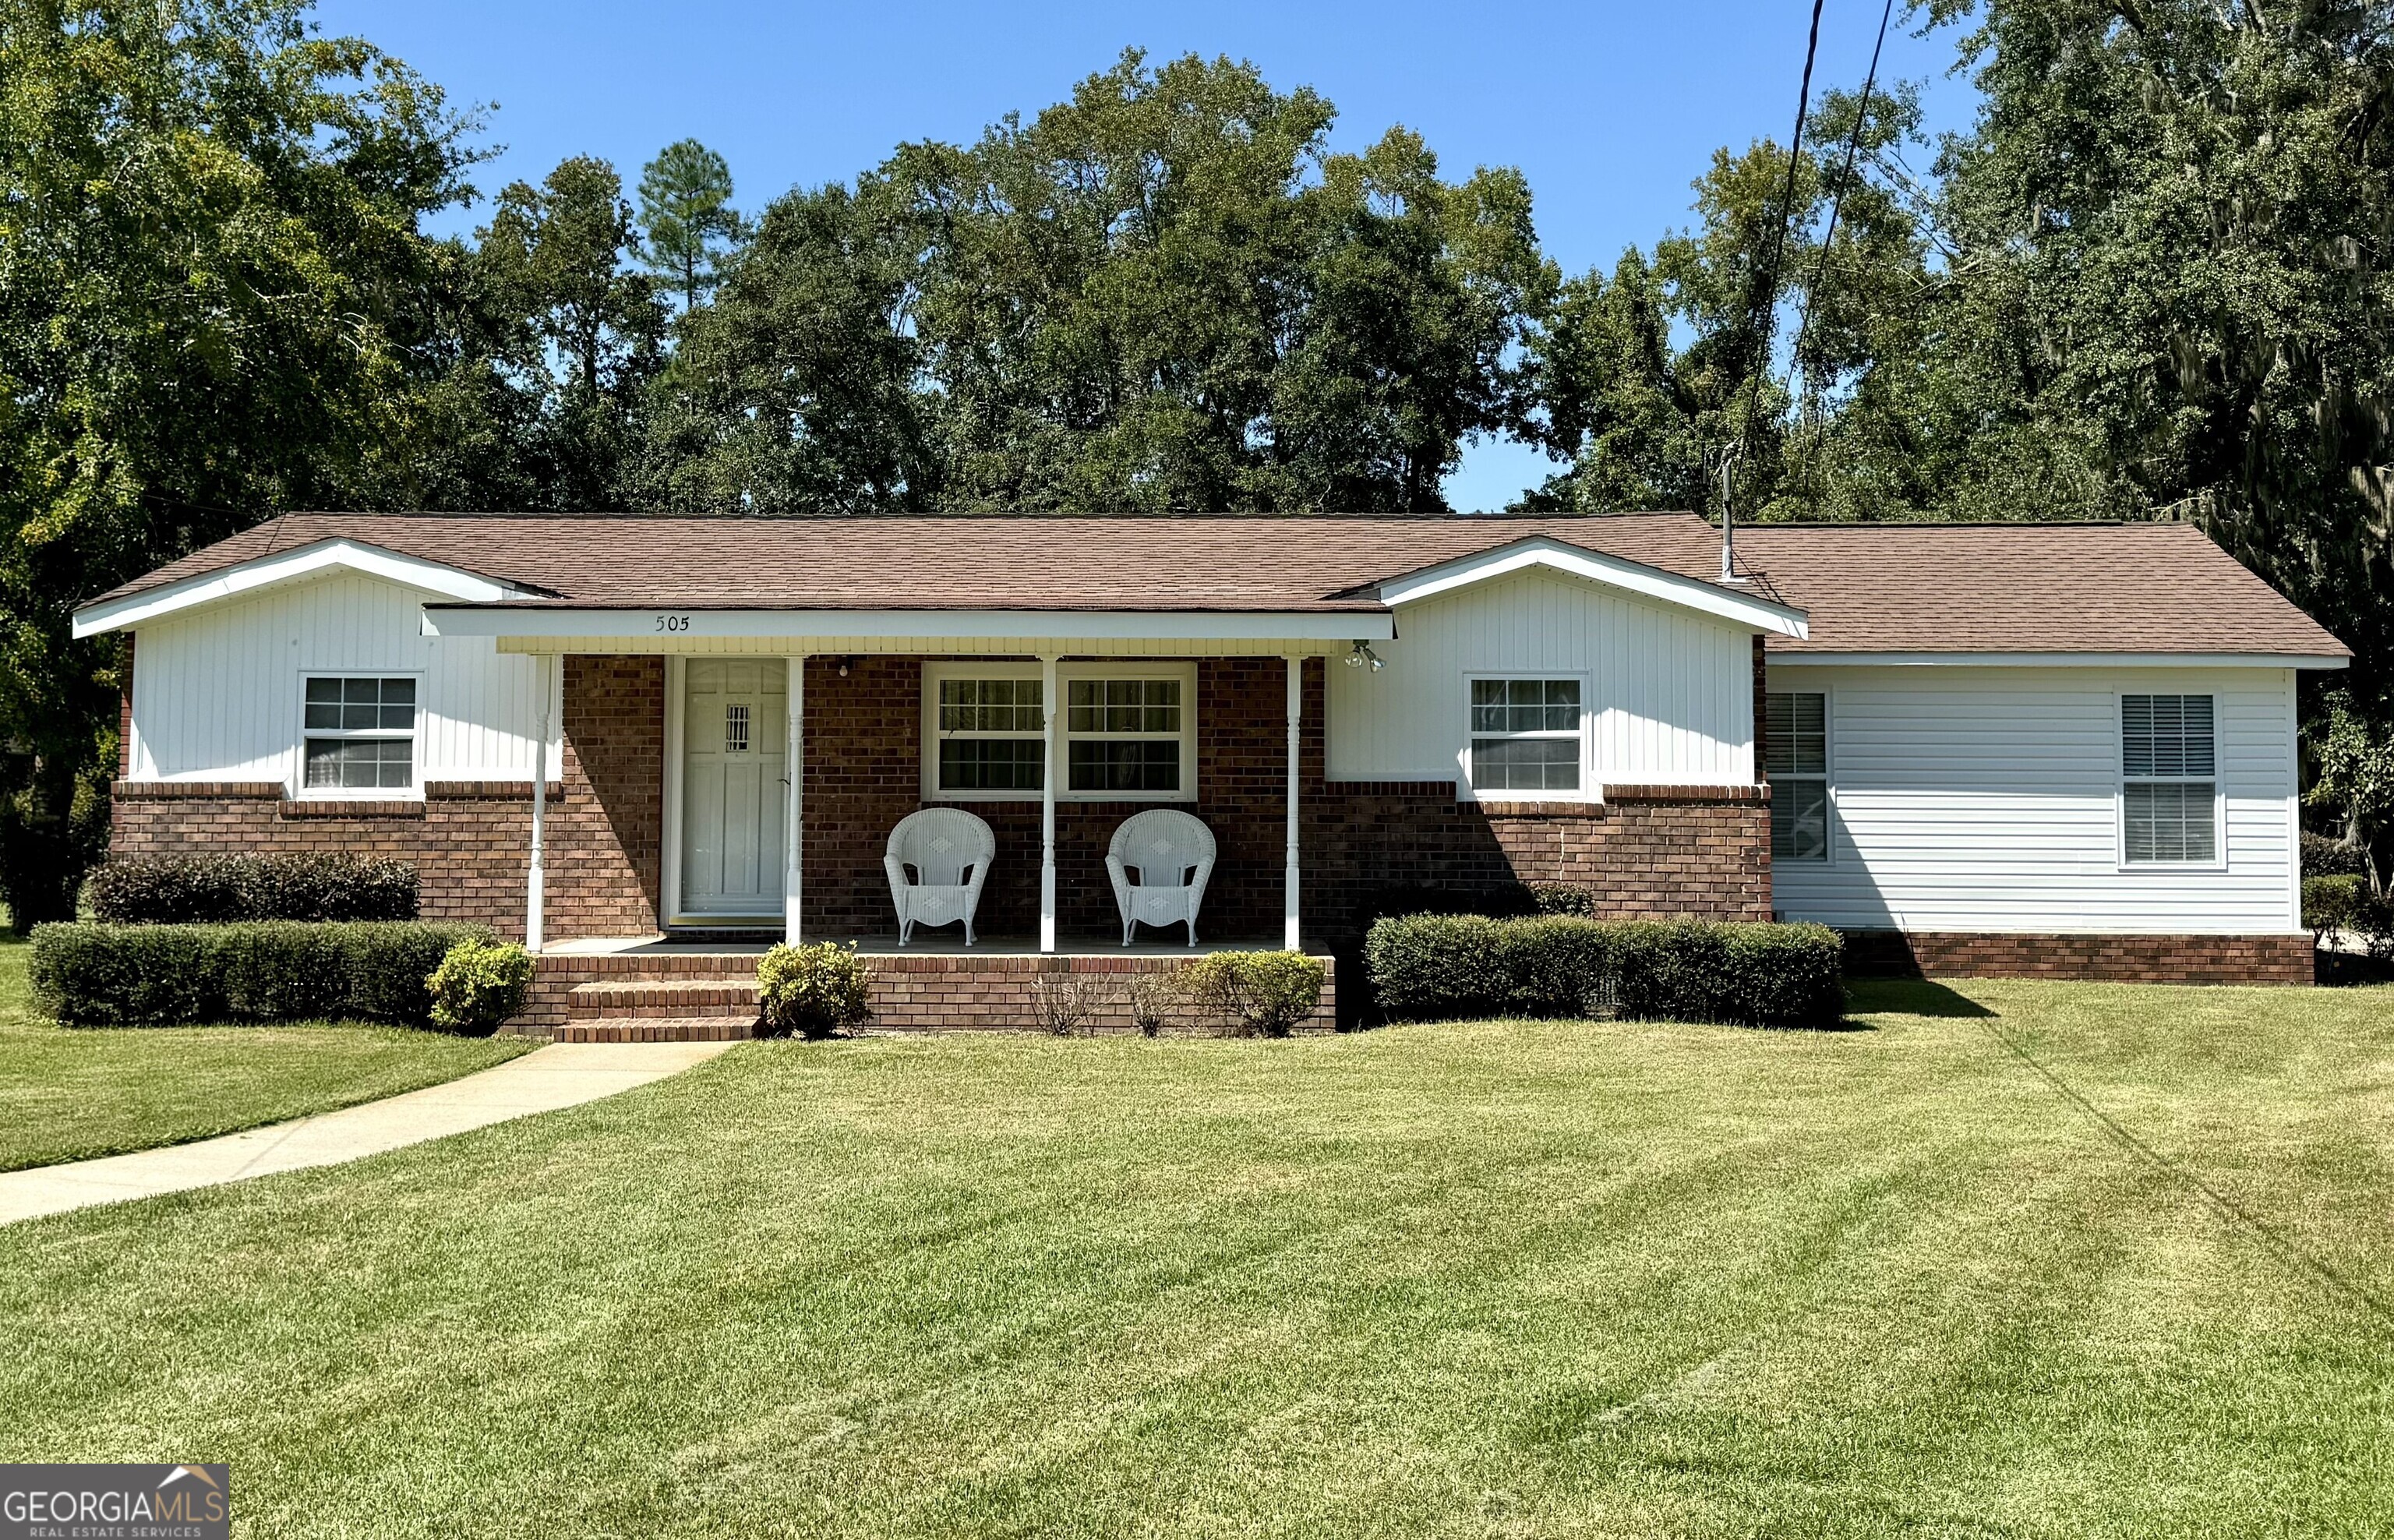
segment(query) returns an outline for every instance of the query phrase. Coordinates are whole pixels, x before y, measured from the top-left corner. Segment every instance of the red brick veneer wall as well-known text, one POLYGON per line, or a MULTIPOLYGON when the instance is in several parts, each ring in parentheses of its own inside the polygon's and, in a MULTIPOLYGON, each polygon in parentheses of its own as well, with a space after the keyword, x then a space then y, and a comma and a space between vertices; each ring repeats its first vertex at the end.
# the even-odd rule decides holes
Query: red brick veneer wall
MULTIPOLYGON (((1154 954, 1052 956, 926 954, 871 956, 873 1031, 1033 1030, 1040 1025, 1034 1001, 1034 981, 1042 976, 1074 975, 1091 981, 1100 992, 1098 1007, 1083 1030, 1124 1033, 1135 1030, 1122 989, 1133 973, 1165 973, 1180 966, 1181 958, 1154 954)), ((754 986, 757 956, 693 951, 595 955, 547 953, 539 958, 524 1012, 508 1022, 508 1030, 544 1036, 575 1020, 596 1020, 578 1012, 572 992, 577 984, 624 981, 716 982, 754 986)), ((1325 981, 1313 1016, 1296 1029, 1301 1032, 1329 1030, 1335 1021, 1336 965, 1325 958, 1325 981)), ((1221 1032, 1221 1024, 1182 1001, 1167 1007, 1166 1032, 1206 1034, 1221 1032)), ((672 1019, 672 1009, 651 1007, 624 1018, 625 1025, 672 1019)), ((681 1013, 730 1014, 723 1007, 710 1006, 681 1013)))
POLYGON ((2200 984, 2308 984, 2314 981, 2314 944, 2309 935, 2045 935, 1913 932, 1859 930, 1847 933, 1848 969, 1856 974, 1962 978, 2055 978, 2102 981, 2200 984))
MULTIPOLYGON (((1769 807, 1762 788, 1608 786, 1606 803, 1459 803, 1453 783, 1362 783, 1324 782, 1325 663, 1304 664, 1300 764, 1301 902, 1309 947, 1330 947, 1351 939, 1363 906, 1392 886, 1491 891, 1524 883, 1571 882, 1594 888, 1604 915, 1769 918, 1769 807)), ((881 859, 888 829, 921 804, 921 659, 873 656, 849 660, 810 659, 805 682, 805 870, 807 923, 826 934, 883 934, 893 928, 881 859)), ((1198 801, 1188 808, 1212 828, 1219 848, 1201 921, 1201 940, 1275 941, 1282 932, 1285 833, 1285 663, 1276 657, 1198 661, 1198 801)), ((1119 924, 1102 862, 1114 828, 1143 803, 1060 803, 1058 809, 1059 926, 1066 938, 1119 939, 1119 924)), ((990 936, 1025 936, 1036 930, 1040 850, 1040 805, 1033 801, 960 804, 992 824, 999 848, 982 899, 978 928, 990 936)))
MULTIPOLYGON (((111 853, 125 856, 195 854, 230 850, 334 850, 404 858, 417 864, 426 918, 480 922, 513 939, 523 934, 530 840, 529 781, 428 783, 422 802, 287 800, 280 783, 118 783, 115 786, 111 853)), ((646 932, 656 929, 663 787, 664 670, 661 658, 567 657, 563 676, 565 746, 560 779, 549 783, 546 923, 550 939, 646 932)))

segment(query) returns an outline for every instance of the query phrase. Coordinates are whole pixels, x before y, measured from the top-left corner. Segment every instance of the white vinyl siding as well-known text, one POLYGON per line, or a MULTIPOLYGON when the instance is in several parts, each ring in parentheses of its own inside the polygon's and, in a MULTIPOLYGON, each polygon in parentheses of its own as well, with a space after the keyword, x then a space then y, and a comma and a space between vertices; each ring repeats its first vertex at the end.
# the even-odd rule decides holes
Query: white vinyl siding
POLYGON ((2170 934, 2288 934, 2295 927, 2294 672, 2283 669, 2117 669, 2095 667, 1818 667, 1773 664, 1771 691, 1821 691, 1827 698, 1832 862, 1773 863, 1774 907, 1787 917, 1849 927, 1963 932, 2170 934), (2199 694, 2212 699, 2220 848, 2208 866, 2143 865, 2123 860, 2123 697, 2137 694, 2199 694))
MULTIPOLYGON (((417 681, 414 782, 528 779, 532 771, 539 664, 532 657, 498 653, 490 638, 424 637, 419 594, 378 579, 342 574, 261 592, 254 598, 140 627, 136 640, 131 777, 141 781, 270 782, 305 793, 303 694, 308 677, 414 677, 417 681)), ((549 765, 559 764, 553 704, 549 765)))
POLYGON ((1450 781, 1469 786, 1468 708, 1473 678, 1582 678, 1587 770, 1581 791, 1534 793, 1545 797, 1597 796, 1605 783, 1721 785, 1754 783, 1752 634, 1714 619, 1635 599, 1579 579, 1533 572, 1445 595, 1400 610, 1397 639, 1372 644, 1388 665, 1379 671, 1328 664, 1328 773, 1333 781, 1450 781))

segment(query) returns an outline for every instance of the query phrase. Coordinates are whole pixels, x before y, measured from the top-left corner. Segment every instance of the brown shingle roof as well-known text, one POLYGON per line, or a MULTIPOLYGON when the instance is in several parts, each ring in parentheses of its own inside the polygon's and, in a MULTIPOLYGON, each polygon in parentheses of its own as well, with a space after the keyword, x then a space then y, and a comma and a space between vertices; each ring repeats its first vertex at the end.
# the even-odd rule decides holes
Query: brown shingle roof
MULTIPOLYGON (((796 520, 318 514, 289 514, 186 558, 103 597, 112 599, 335 537, 369 544, 524 586, 533 601, 585 607, 1285 611, 1375 611, 1374 584, 1539 534, 1708 583, 1717 578, 1717 533, 1701 518, 1678 512, 1603 517, 1295 518, 888 518, 796 520)), ((1874 652, 2156 652, 2347 655, 2340 643, 2190 525, 1757 525, 1739 532, 1740 564, 1762 594, 1809 612, 1810 639, 1769 638, 1773 653, 1874 652)))
POLYGON ((1772 654, 1872 652, 2243 653, 2350 656, 2348 648, 2191 525, 2177 523, 2054 524, 1980 523, 1958 525, 1761 525, 1738 532, 1741 560, 1766 573, 1783 598, 1809 612, 1809 638, 1769 638, 1772 654))
POLYGON ((807 520, 292 514, 204 550, 105 597, 111 599, 338 536, 531 587, 578 607, 1256 611, 1377 611, 1367 588, 1378 581, 1542 533, 1700 579, 1717 576, 1717 548, 1706 525, 1686 513, 1594 518, 869 518, 807 520))

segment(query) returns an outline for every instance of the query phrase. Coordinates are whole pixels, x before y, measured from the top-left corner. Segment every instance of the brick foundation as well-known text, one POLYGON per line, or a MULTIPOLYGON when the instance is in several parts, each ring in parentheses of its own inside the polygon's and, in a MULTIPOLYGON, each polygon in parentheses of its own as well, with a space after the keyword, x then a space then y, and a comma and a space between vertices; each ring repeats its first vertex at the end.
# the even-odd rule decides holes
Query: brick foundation
POLYGON ((1940 978, 2055 978, 2098 981, 2198 984, 2308 984, 2314 981, 2314 945, 2309 935, 2032 935, 1878 931, 1848 932, 1848 969, 1855 975, 1940 978))

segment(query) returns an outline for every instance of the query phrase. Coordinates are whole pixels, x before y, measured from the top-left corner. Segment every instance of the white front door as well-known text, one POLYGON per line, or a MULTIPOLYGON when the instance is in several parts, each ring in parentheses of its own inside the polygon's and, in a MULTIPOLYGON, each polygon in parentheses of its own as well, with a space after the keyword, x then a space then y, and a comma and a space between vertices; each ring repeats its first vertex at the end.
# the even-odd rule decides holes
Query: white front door
POLYGON ((689 915, 779 920, 783 905, 784 823, 788 798, 786 744, 788 698, 785 664, 780 659, 691 659, 686 664, 680 912, 689 915))

